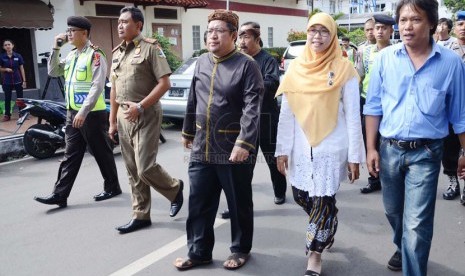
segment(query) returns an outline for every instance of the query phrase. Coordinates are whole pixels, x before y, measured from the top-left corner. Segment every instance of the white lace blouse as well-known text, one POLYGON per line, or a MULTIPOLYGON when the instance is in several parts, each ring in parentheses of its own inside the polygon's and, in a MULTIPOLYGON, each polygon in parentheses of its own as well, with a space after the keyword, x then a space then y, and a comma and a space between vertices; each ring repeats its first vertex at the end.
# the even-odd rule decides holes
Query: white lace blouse
POLYGON ((342 87, 338 113, 337 126, 318 146, 311 148, 302 129, 296 120, 289 106, 285 95, 283 95, 278 127, 277 142, 275 156, 287 155, 289 157, 288 180, 296 188, 307 191, 310 196, 332 196, 339 190, 340 182, 348 178, 348 162, 364 164, 366 157, 361 128, 359 87, 357 78, 352 78, 342 87))

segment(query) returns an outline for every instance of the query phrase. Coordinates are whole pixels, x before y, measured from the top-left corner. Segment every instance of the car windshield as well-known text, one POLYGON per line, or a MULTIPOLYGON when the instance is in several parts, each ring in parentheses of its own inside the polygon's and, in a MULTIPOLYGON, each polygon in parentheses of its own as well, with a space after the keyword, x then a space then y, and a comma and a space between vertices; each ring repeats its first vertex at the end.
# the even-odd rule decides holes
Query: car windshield
POLYGON ((302 45, 295 45, 291 46, 286 54, 286 58, 288 59, 297 57, 303 51, 305 44, 300 44, 302 45))
POLYGON ((192 58, 188 60, 177 69, 174 73, 174 74, 183 75, 193 75, 197 59, 198 58, 192 58))

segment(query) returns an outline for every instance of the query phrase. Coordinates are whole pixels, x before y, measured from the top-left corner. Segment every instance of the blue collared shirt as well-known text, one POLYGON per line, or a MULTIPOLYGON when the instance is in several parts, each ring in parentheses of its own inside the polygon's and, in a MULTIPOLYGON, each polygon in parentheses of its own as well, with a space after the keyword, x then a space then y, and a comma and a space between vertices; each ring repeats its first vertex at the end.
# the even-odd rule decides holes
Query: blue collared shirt
POLYGON ((383 137, 406 140, 424 139, 439 139, 448 135, 448 122, 452 123, 455 133, 465 133, 465 65, 453 51, 439 46, 433 42, 432 50, 424 65, 416 71, 403 43, 396 44, 385 49, 378 54, 373 65, 364 111, 364 115, 382 116, 379 131, 383 137))
POLYGON ((9 84, 13 85, 16 84, 21 83, 26 80, 22 80, 22 79, 20 71, 20 66, 24 64, 24 61, 21 55, 15 52, 13 52, 12 57, 8 57, 7 53, 5 52, 0 55, 0 67, 5 68, 9 68, 14 69, 12 73, 3 72, 2 75, 3 76, 2 85, 6 85, 9 84))

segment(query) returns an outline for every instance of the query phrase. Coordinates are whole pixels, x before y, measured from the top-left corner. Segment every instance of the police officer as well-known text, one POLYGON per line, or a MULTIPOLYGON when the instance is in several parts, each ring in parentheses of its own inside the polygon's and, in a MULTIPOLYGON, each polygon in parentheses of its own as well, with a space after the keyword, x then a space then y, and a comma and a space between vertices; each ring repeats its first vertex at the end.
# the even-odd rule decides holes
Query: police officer
POLYGON ((128 233, 151 225, 150 215, 151 199, 150 187, 154 188, 171 202, 170 216, 174 217, 179 211, 183 203, 183 182, 170 176, 156 161, 162 118, 162 112, 159 100, 170 87, 169 76, 171 72, 165 56, 156 40, 142 37, 141 32, 143 27, 144 19, 141 11, 134 7, 125 7, 120 12, 118 23, 118 36, 124 41, 113 50, 112 64, 110 77, 112 84, 110 96, 111 106, 109 134, 111 138, 118 131, 122 153, 126 166, 132 193, 133 218, 128 224, 115 228, 121 233, 128 233))
MULTIPOLYGON (((384 14, 377 14, 373 16, 374 26, 374 31, 376 42, 375 44, 364 46, 363 50, 359 54, 359 58, 357 61, 356 68, 362 80, 361 100, 360 105, 362 109, 365 103, 370 77, 370 72, 376 56, 381 50, 391 45, 390 39, 394 31, 393 26, 396 22, 392 17, 384 14)), ((367 186, 360 189, 361 193, 366 194, 381 190, 381 183, 379 178, 371 175, 369 177, 367 186)), ((366 143, 365 121, 362 116, 362 130, 365 143, 366 143)))
POLYGON ((60 34, 55 37, 55 44, 48 65, 48 74, 53 77, 64 76, 66 91, 67 116, 65 134, 66 145, 64 158, 59 168, 58 177, 52 194, 46 197, 35 197, 36 201, 46 204, 56 204, 62 207, 66 207, 68 197, 78 173, 87 147, 91 150, 98 165, 104 180, 104 191, 93 197, 97 201, 105 200, 121 194, 111 142, 107 135, 108 123, 104 94, 104 88, 107 66, 105 55, 101 49, 91 43, 89 39, 91 24, 88 19, 78 16, 72 16, 67 19, 68 28, 65 34, 60 34), (64 60, 59 60, 61 46, 67 41, 75 47, 64 60))

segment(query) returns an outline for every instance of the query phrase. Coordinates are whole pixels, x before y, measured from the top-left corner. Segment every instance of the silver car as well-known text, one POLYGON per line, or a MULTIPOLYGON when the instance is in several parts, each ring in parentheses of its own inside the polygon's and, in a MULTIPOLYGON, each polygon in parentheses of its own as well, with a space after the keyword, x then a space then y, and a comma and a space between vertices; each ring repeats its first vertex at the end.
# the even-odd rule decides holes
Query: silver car
POLYGON ((177 69, 170 77, 171 88, 167 91, 160 101, 162 105, 163 113, 163 117, 169 119, 180 120, 184 119, 185 114, 186 110, 187 101, 195 67, 198 57, 190 58, 177 69))

